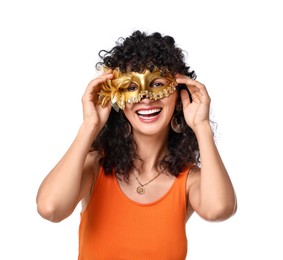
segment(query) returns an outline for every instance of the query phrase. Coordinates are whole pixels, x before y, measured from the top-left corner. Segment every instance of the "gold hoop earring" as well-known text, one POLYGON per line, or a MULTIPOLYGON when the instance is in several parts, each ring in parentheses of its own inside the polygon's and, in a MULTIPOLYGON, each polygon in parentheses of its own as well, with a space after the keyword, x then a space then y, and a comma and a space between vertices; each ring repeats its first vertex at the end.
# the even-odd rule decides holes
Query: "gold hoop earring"
POLYGON ((181 129, 181 125, 182 124, 178 123, 178 119, 177 119, 176 115, 174 115, 171 120, 171 127, 173 131, 177 133, 181 133, 182 132, 181 129))

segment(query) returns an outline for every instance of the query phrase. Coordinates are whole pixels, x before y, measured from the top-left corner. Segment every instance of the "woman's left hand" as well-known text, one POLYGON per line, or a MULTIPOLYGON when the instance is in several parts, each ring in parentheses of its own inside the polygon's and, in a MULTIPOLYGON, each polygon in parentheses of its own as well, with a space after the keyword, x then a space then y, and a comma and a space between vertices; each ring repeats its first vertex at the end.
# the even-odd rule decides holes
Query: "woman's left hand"
POLYGON ((176 76, 176 80, 178 84, 186 84, 187 87, 191 95, 192 101, 190 99, 189 95, 186 90, 181 90, 181 94, 180 92, 183 107, 183 111, 186 122, 194 131, 200 126, 209 123, 210 98, 207 91, 205 86, 199 82, 188 77, 183 75, 177 74, 176 76))

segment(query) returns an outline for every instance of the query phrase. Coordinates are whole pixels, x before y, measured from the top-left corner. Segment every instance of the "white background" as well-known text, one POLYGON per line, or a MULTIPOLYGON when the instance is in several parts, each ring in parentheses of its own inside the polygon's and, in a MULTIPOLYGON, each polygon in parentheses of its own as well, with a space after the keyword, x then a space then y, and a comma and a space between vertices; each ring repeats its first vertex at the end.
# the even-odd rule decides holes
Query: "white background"
POLYGON ((66 150, 73 139, 82 120, 81 97, 88 82, 96 75, 95 68, 99 50, 112 48, 119 36, 128 36, 135 29, 172 35, 179 46, 188 52, 187 61, 197 73, 198 79, 206 85, 212 99, 212 117, 218 124, 217 143, 236 190, 239 204, 237 214, 226 222, 208 223, 194 215, 186 226, 189 244, 188 260, 283 259, 282 244, 282 197, 282 111, 282 70, 283 50, 282 30, 283 18, 279 0, 257 1, 200 0, 190 1, 125 1, 119 0, 97 1, 72 1, 6 0, 0 2, 0 153, 0 191, 1 195, 0 234, 1 242, 0 259, 65 260, 77 260, 77 237, 80 207, 76 209, 72 216, 60 223, 54 224, 43 219, 37 214, 35 199, 38 187, 43 179, 66 150))

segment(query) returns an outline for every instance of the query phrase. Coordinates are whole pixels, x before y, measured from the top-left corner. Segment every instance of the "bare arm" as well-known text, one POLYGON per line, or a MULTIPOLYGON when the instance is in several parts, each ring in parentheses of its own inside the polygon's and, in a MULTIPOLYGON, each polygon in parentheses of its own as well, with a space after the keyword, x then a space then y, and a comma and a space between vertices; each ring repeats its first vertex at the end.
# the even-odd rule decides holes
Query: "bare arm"
POLYGON ((206 220, 213 221, 218 221, 226 219, 233 215, 236 209, 236 199, 235 192, 227 171, 223 163, 213 139, 212 132, 209 125, 203 126, 196 132, 200 150, 201 168, 194 173, 195 181, 191 186, 189 192, 189 199, 192 206, 197 213, 206 220))
POLYGON ((90 188, 92 179, 97 172, 95 156, 89 154, 91 144, 107 121, 111 109, 110 105, 104 108, 97 104, 97 94, 99 90, 99 85, 107 79, 112 77, 112 73, 108 72, 90 82, 84 94, 82 99, 84 116, 84 120, 73 142, 65 154, 46 177, 43 181, 39 188, 36 200, 39 214, 43 217, 54 222, 58 222, 69 216, 83 197, 87 195, 87 192, 90 188), (94 165, 92 170, 91 165, 94 165))
POLYGON ((185 118, 188 125, 192 128, 196 135, 198 142, 200 151, 201 169, 196 170, 193 174, 191 184, 189 190, 189 201, 193 209, 202 217, 207 220, 214 221, 218 221, 226 219, 233 215, 236 209, 236 197, 235 192, 227 171, 221 158, 213 138, 213 133, 209 121, 209 116, 210 98, 204 85, 187 77, 179 76, 177 82, 187 84, 189 90, 192 96, 192 102, 191 102, 187 93, 183 90, 181 94, 185 118))
POLYGON ((37 196, 37 206, 39 214, 50 221, 57 222, 69 216, 73 211, 79 201, 79 196, 83 187, 82 183, 86 183, 86 181, 83 182, 83 177, 90 178, 83 173, 83 170, 89 149, 91 144, 90 140, 92 139, 93 135, 92 129, 83 124, 80 129, 74 141, 66 153, 62 158, 46 177, 43 181, 39 189, 37 196))

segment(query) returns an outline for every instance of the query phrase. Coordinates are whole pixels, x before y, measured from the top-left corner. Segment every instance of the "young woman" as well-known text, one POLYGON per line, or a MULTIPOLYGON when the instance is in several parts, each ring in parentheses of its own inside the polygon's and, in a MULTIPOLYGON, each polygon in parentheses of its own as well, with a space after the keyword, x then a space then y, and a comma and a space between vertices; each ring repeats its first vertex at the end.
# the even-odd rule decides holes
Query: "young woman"
POLYGON ((115 47, 109 51, 100 51, 101 62, 96 65, 105 71, 89 83, 82 98, 83 110, 83 121, 73 142, 65 154, 43 181, 38 191, 37 200, 38 212, 42 217, 57 223, 71 215, 78 203, 82 203, 81 221, 79 231, 79 259, 185 259, 187 253, 186 222, 194 212, 206 220, 211 221, 225 220, 233 215, 236 209, 236 198, 232 184, 215 144, 209 116, 210 98, 204 85, 195 80, 196 76, 185 63, 183 51, 175 45, 174 39, 170 36, 162 36, 159 32, 149 35, 136 30, 132 35, 119 41, 115 47))

